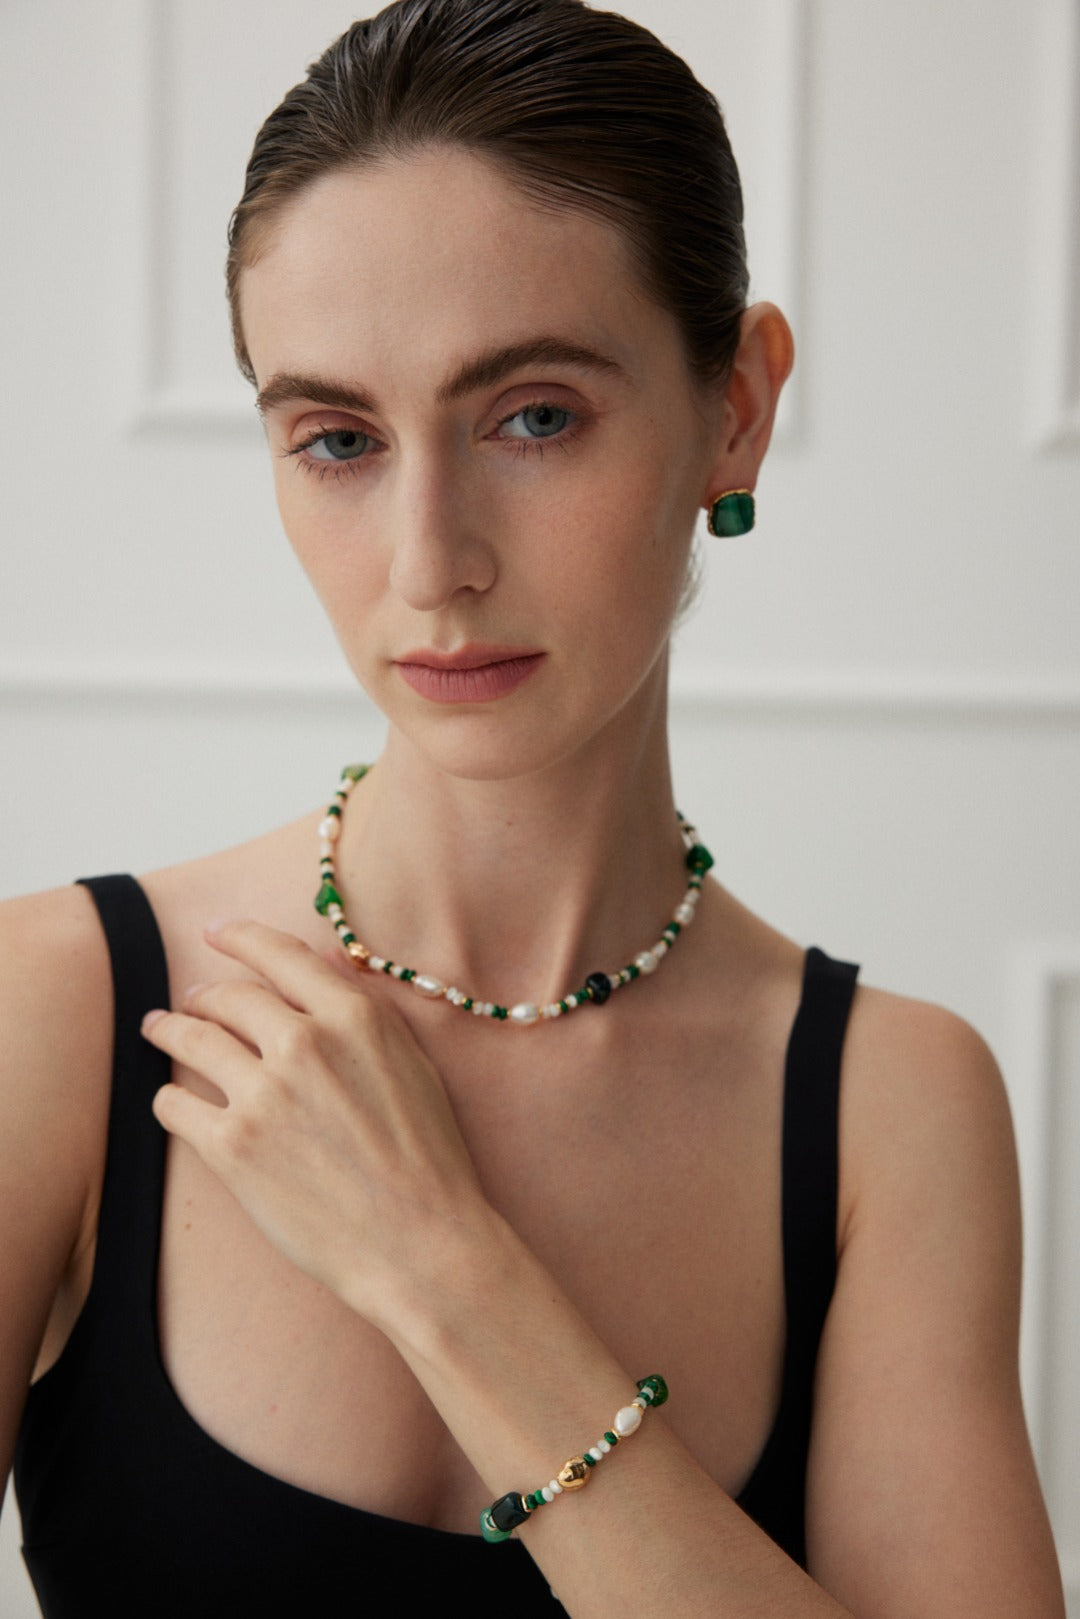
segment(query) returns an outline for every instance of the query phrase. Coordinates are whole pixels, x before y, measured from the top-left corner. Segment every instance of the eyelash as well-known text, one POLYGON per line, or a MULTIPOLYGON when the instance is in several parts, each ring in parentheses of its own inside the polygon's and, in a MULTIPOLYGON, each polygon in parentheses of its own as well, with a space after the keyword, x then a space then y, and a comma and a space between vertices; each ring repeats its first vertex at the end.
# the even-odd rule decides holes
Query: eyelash
MULTIPOLYGON (((360 437, 374 438, 358 429, 320 425, 293 448, 281 452, 282 456, 295 458, 298 469, 316 476, 321 481, 330 473, 336 481, 356 475, 361 463, 370 457, 366 454, 349 460, 336 462, 316 460, 305 453, 315 444, 335 433, 355 432, 360 437)), ((567 416, 569 422, 560 434, 540 439, 516 438, 501 440, 519 455, 537 454, 542 458, 545 446, 558 447, 568 454, 570 445, 582 430, 584 424, 579 414, 547 399, 537 398, 501 419, 497 425, 501 428, 526 412, 547 407, 567 416)))

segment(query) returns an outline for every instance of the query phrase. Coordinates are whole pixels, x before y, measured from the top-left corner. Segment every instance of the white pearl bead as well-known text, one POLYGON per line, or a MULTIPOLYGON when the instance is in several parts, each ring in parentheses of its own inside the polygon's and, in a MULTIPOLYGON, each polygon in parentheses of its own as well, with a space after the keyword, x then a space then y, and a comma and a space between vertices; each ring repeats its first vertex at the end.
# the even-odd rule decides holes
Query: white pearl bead
POLYGON ((320 855, 322 859, 332 859, 335 852, 333 843, 329 840, 323 839, 320 844, 320 855))
POLYGON ((390 975, 396 979, 400 979, 402 974, 405 969, 402 964, 395 963, 390 968, 390 975))
POLYGON ((371 971, 376 972, 382 972, 386 965, 385 959, 373 954, 368 958, 368 965, 371 971))
POLYGON ((341 823, 340 817, 327 815, 320 823, 318 830, 320 838, 332 843, 336 841, 340 835, 341 823))
POLYGON ((668 952, 669 946, 668 941, 660 938, 651 948, 651 952, 659 961, 668 952))
POLYGON ((552 1493, 554 1495, 563 1493, 563 1488, 557 1479, 552 1479, 549 1483, 548 1488, 552 1493))
POLYGON ((681 925, 687 925, 694 920, 695 908, 684 900, 676 909, 674 915, 674 920, 681 925))
POLYGON ((538 1007, 532 1003, 519 1003, 509 1009, 509 1019, 520 1026, 526 1026, 535 1023, 540 1015, 538 1007))
POLYGON ((549 1485, 542 1488, 541 1493, 545 1501, 550 1503, 554 1498, 554 1493, 549 1485))
POLYGON ((429 975, 417 975, 412 981, 413 987, 421 994, 430 998, 438 998, 444 994, 445 987, 441 980, 429 975))
POLYGON ((327 909, 326 915, 331 922, 335 923, 343 919, 344 914, 341 907, 335 904, 331 904, 327 909))
POLYGON ((605 1455, 609 1454, 612 1448, 610 1442, 603 1438, 597 1442, 597 1448, 605 1455))
POLYGON ((616 1414, 613 1423, 613 1429, 619 1437, 625 1437, 634 1433, 640 1425, 642 1420, 642 1409, 638 1406, 633 1404, 620 1409, 616 1414))
POLYGON ((471 1010, 472 1014, 479 1016, 484 1014, 484 1002, 474 1000, 471 1010))
POLYGON ((639 953, 635 958, 635 964, 643 975, 647 975, 655 971, 658 964, 656 958, 651 951, 646 950, 639 953))
POLYGON ((553 1019, 561 1016, 562 1010, 558 1003, 549 1003, 542 1008, 541 1012, 541 1016, 546 1019, 553 1019))
POLYGON ((565 998, 567 1007, 571 1009, 576 1007, 578 1004, 578 998, 572 994, 565 998))
POLYGON ((593 1446, 588 1450, 587 1454, 593 1458, 597 1462, 603 1459, 602 1454, 598 1446, 593 1446))

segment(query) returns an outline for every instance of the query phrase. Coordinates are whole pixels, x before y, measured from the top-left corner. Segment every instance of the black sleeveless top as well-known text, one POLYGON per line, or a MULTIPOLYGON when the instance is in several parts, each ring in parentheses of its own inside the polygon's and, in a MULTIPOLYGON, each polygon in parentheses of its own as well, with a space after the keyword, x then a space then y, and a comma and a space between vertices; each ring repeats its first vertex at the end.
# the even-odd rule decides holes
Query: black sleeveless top
MULTIPOLYGON (((338 1503, 272 1477, 221 1446, 190 1417, 167 1379, 158 1344, 156 1295, 166 1138, 149 1109, 153 1093, 169 1079, 170 1060, 139 1035, 143 1012, 169 1003, 162 939, 147 898, 133 877, 84 879, 98 907, 111 955, 116 1004, 113 1088, 96 1260, 90 1294, 59 1360, 30 1390, 16 1447, 14 1474, 24 1533, 23 1554, 46 1619, 82 1619, 91 1606, 119 1619, 244 1619, 294 1619, 302 1613, 425 1612, 459 1592, 473 1615, 553 1616, 563 1611, 520 1540, 491 1545, 476 1536, 421 1527, 338 1503)), ((812 947, 806 955, 802 997, 787 1049, 782 1143, 783 1237, 787 1330, 781 1399, 775 1425, 738 1503, 797 1561, 805 1565, 804 1493, 815 1360, 836 1269, 837 1113, 840 1055, 857 969, 812 947)))

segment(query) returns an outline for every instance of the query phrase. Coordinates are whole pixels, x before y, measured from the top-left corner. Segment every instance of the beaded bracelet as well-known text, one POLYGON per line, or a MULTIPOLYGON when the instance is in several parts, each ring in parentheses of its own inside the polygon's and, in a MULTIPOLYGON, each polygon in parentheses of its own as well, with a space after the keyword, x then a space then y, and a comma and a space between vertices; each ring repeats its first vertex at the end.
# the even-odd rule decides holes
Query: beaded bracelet
POLYGON ((572 1457, 549 1483, 530 1493, 510 1492, 497 1500, 481 1513, 480 1524, 484 1539, 492 1543, 506 1540, 518 1526, 525 1522, 533 1511, 565 1491, 574 1491, 585 1486, 592 1470, 620 1441, 635 1432, 640 1426, 645 1409, 663 1404, 668 1397, 668 1388, 662 1376, 653 1374, 637 1382, 638 1393, 631 1403, 617 1412, 611 1427, 596 1444, 580 1455, 572 1457))

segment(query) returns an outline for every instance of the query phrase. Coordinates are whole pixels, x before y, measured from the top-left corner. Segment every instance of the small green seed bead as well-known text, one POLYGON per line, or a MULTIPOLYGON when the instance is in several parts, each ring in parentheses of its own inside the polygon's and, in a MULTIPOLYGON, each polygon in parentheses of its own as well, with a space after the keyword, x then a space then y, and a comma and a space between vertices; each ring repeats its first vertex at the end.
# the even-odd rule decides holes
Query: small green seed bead
POLYGON ((401 977, 403 982, 411 982, 416 976, 415 970, 406 968, 402 972, 401 977))
POLYGON ((472 997, 466 997, 462 1004, 462 1010, 469 1011, 473 1007, 474 1001, 472 997))
POLYGON ((505 1020, 508 1015, 508 1009, 503 1006, 495 1005, 493 1011, 492 1016, 497 1020, 505 1020))
POLYGON ((560 999, 557 1003, 563 1014, 567 1013, 570 1009, 565 999, 560 999))
POLYGON ((326 814, 340 817, 342 812, 340 806, 332 803, 328 808, 326 814))
POLYGON ((582 1458, 588 1468, 593 1468, 597 1465, 595 1459, 586 1451, 585 1451, 582 1458))
POLYGON ((346 946, 352 943, 357 942, 354 934, 346 929, 345 931, 340 933, 339 936, 343 945, 346 946))
POLYGON ((391 975, 392 968, 396 965, 392 960, 387 960, 384 964, 383 969, 383 973, 387 975, 391 975))
POLYGON ((612 1431, 606 1431, 603 1437, 613 1447, 618 1444, 619 1440, 617 1435, 612 1431))

